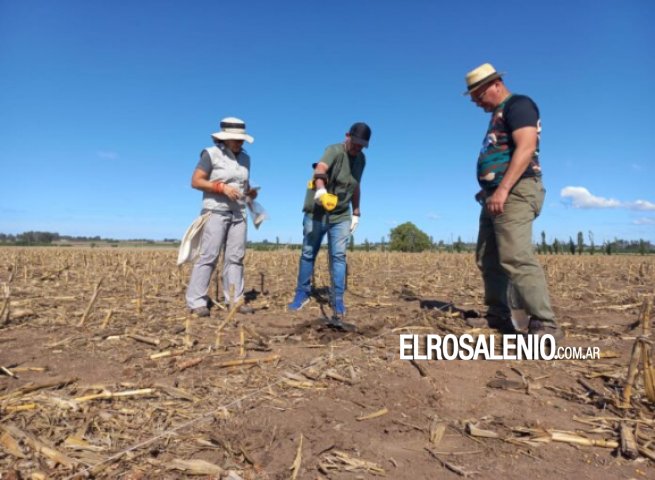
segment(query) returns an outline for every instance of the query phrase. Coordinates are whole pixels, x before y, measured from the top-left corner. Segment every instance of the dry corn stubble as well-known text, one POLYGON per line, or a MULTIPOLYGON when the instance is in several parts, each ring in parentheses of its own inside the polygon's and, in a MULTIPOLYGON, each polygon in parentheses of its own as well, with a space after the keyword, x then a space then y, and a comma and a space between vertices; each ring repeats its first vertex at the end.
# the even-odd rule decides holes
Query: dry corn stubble
MULTIPOLYGON (((46 470, 53 479, 89 468, 108 476, 140 469, 161 477, 213 467, 193 462, 199 459, 223 470, 235 466, 244 479, 293 474, 288 469, 300 451, 297 432, 305 432, 298 478, 324 468, 330 473, 410 478, 410 472, 433 472, 450 467, 466 473, 482 471, 478 458, 464 453, 514 442, 540 450, 538 455, 548 457, 555 443, 578 445, 581 451, 594 450, 602 458, 632 432, 639 455, 651 459, 654 436, 646 377, 637 376, 632 386, 632 408, 622 412, 600 404, 617 396, 625 381, 630 348, 642 331, 628 328, 646 298, 652 297, 655 281, 652 260, 636 257, 542 257, 557 311, 572 340, 610 346, 615 355, 594 363, 576 361, 521 366, 525 381, 500 363, 493 366, 472 362, 456 367, 450 364, 419 363, 423 371, 397 359, 397 332, 467 332, 460 317, 448 312, 420 310, 414 298, 450 302, 463 309, 483 309, 480 276, 470 255, 366 253, 349 253, 348 313, 364 328, 362 337, 348 338, 322 330, 310 322, 321 314, 314 300, 300 315, 283 310, 292 295, 299 251, 247 252, 246 287, 260 313, 251 317, 223 311, 207 319, 194 319, 186 330, 183 295, 190 267, 176 268, 171 250, 74 249, 0 249, 0 281, 11 288, 9 296, 0 297, 7 321, 0 333, 0 365, 17 376, 0 375, 0 410, 4 425, 17 426, 34 440, 16 433, 0 436, 0 470, 19 469, 38 475, 46 470), (480 390, 494 402, 495 423, 474 423, 467 436, 463 412, 480 407, 472 400, 480 390), (597 408, 599 414, 616 419, 575 431, 566 423, 597 408), (508 381, 534 386, 528 397, 525 389, 486 389, 498 369, 505 369, 508 381), (508 404, 525 416, 540 417, 546 428, 513 433, 517 418, 508 404), (404 441, 428 444, 438 461, 422 450, 422 456, 402 448, 404 441), (383 405, 389 412, 357 421, 362 412, 378 413, 383 405), (220 349, 213 345, 217 329, 222 322, 220 349), (472 368, 483 381, 476 383, 465 375, 472 368), (339 447, 323 453, 322 439, 339 447), (200 357, 202 361, 183 369, 177 367, 200 357), (454 462, 447 453, 463 455, 454 462), (88 309, 82 327, 76 325, 88 309), (284 443, 290 433, 295 441, 284 443)), ((319 287, 329 283, 324 250, 317 261, 319 287)), ((556 450, 573 462, 583 453, 556 450)), ((525 475, 527 467, 512 461, 518 474, 525 475)), ((511 458, 498 450, 498 463, 511 458)))

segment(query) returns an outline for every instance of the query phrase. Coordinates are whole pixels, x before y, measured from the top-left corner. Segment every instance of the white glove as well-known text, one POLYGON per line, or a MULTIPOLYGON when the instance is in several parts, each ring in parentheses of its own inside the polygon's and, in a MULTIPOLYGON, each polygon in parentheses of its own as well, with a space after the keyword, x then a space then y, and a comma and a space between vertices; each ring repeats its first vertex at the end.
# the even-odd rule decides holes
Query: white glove
POLYGON ((321 188, 317 189, 314 196, 314 200, 317 204, 321 205, 321 201, 320 200, 323 195, 327 194, 327 190, 324 188, 321 188))
POLYGON ((356 229, 359 223, 360 217, 361 216, 353 215, 352 217, 350 229, 350 234, 352 235, 356 229))

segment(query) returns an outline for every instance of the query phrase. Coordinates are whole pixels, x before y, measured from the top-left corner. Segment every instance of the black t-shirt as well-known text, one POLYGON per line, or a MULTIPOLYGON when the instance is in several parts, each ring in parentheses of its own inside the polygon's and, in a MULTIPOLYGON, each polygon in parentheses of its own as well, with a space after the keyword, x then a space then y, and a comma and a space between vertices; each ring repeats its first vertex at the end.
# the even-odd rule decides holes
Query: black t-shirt
POLYGON ((529 97, 522 95, 512 95, 495 110, 489 124, 478 160, 477 171, 479 185, 485 189, 495 189, 502 180, 511 160, 515 147, 512 134, 515 130, 525 127, 535 127, 537 131, 537 147, 529 165, 523 173, 522 177, 541 176, 541 170, 539 159, 539 140, 541 125, 538 107, 529 97))
POLYGON ((509 133, 520 128, 528 126, 532 126, 539 129, 539 111, 537 105, 529 97, 522 95, 512 95, 505 104, 503 116, 508 127, 509 133))

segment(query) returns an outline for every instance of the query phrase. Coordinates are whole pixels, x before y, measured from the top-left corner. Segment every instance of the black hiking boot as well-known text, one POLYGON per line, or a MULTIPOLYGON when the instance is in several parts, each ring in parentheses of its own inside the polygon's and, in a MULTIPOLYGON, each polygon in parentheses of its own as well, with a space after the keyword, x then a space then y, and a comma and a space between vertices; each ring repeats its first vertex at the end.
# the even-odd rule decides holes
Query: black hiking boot
POLYGON ((510 318, 504 318, 493 315, 488 315, 485 317, 467 318, 466 321, 467 325, 472 328, 488 328, 496 330, 503 334, 516 334, 517 332, 510 318))
POLYGON ((528 328, 528 334, 533 335, 544 335, 549 334, 553 336, 557 342, 565 338, 565 333, 558 324, 553 321, 545 321, 535 317, 531 317, 530 322, 528 328))

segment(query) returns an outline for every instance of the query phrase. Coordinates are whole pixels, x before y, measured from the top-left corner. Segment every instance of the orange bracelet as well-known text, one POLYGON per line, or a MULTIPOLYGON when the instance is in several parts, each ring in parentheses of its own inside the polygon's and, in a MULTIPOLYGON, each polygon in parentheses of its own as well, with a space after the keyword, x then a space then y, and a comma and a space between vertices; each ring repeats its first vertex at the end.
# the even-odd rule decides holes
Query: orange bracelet
POLYGON ((222 194, 223 193, 225 184, 222 182, 212 182, 212 189, 215 193, 220 194, 222 194))

